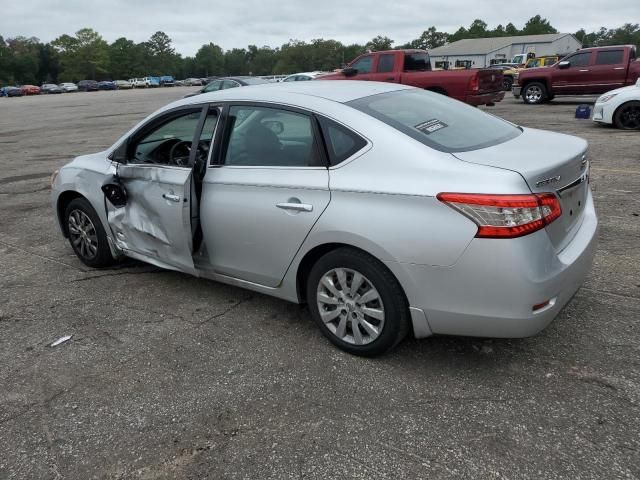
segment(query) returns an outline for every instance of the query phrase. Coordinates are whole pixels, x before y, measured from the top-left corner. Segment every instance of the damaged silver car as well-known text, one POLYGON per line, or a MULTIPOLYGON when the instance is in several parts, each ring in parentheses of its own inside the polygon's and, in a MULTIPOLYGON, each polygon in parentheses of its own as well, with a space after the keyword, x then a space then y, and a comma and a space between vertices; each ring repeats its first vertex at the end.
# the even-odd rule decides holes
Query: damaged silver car
POLYGON ((519 127, 443 96, 400 85, 371 82, 331 82, 316 81, 274 84, 221 91, 180 100, 150 115, 106 151, 78 157, 54 175, 52 201, 62 232, 81 261, 92 267, 105 267, 125 256, 163 267, 235 285, 298 303, 306 302, 321 331, 337 346, 356 355, 378 355, 400 342, 410 331, 418 338, 439 334, 508 337, 530 336, 543 329, 572 297, 588 273, 594 253, 597 222, 589 185, 586 141, 573 137, 519 127))

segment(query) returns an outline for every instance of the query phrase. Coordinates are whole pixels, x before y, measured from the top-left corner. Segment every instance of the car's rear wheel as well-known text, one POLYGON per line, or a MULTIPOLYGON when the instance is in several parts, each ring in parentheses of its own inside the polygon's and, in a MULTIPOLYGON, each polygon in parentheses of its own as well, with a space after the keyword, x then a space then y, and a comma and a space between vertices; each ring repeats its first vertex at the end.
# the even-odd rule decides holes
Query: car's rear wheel
POLYGON ((373 356, 382 354, 397 345, 406 335, 409 329, 409 315, 407 303, 401 287, 391 272, 380 262, 364 252, 350 248, 339 248, 328 253, 319 259, 311 269, 306 286, 307 292, 307 299, 312 316, 325 336, 335 345, 350 353, 363 356, 373 356))
POLYGON ((541 83, 537 82, 531 82, 524 87, 522 94, 523 99, 525 103, 530 104, 540 104, 546 101, 547 97, 547 91, 545 85, 541 83))
POLYGON ((640 101, 631 101, 620 105, 614 114, 613 119, 614 125, 618 128, 628 130, 640 130, 640 101))
POLYGON ((88 266, 96 268, 106 267, 114 263, 109 246, 106 233, 97 214, 88 201, 83 198, 76 198, 69 203, 65 210, 65 223, 70 244, 75 253, 82 262, 88 266))

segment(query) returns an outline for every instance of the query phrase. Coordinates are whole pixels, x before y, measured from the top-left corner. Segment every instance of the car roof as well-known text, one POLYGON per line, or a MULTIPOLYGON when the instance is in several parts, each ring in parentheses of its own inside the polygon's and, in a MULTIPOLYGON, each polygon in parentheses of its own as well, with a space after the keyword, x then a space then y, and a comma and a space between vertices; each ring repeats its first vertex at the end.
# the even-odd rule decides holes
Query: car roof
POLYGON ((254 85, 242 88, 229 89, 206 93, 178 101, 170 106, 176 106, 221 101, 274 101, 287 103, 296 98, 302 100, 303 97, 317 97, 336 102, 345 103, 360 98, 400 90, 414 88, 398 84, 354 80, 344 81, 322 80, 314 80, 306 82, 283 82, 254 85))

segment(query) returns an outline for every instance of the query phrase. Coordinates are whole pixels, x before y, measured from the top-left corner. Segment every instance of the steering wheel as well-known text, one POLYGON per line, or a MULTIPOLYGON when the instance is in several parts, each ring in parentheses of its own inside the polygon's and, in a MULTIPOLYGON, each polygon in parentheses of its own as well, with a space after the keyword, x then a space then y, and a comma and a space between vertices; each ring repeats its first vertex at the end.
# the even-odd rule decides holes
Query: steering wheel
POLYGON ((169 152, 168 165, 184 166, 188 166, 191 150, 191 141, 182 140, 175 143, 171 148, 169 152))

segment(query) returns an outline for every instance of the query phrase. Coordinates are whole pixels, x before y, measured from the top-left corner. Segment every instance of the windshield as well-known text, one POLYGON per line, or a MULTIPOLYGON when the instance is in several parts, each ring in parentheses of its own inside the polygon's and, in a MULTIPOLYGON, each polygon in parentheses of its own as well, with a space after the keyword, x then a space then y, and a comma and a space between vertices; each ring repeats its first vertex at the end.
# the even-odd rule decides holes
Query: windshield
POLYGON ((418 89, 411 89, 385 93, 361 98, 347 103, 352 107, 376 118, 430 147, 445 152, 458 152, 474 150, 491 146, 510 140, 521 134, 521 130, 506 121, 485 113, 478 109, 436 93, 418 89))

